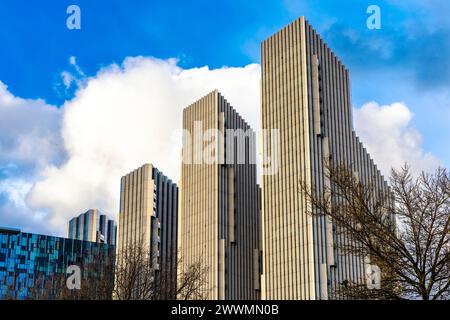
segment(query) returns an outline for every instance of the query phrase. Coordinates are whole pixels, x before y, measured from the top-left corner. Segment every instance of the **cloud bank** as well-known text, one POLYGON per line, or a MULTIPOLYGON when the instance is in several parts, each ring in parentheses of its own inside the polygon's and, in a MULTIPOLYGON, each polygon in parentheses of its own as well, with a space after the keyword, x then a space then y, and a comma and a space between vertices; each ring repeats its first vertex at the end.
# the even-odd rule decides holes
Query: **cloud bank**
POLYGON ((407 106, 403 103, 399 102, 388 105, 380 105, 375 102, 370 102, 365 104, 360 108, 354 110, 354 116, 355 128, 363 143, 377 165, 385 176, 389 176, 392 168, 398 169, 407 162, 415 173, 422 171, 432 171, 442 163, 433 154, 425 152, 422 148, 422 136, 412 124, 413 114, 407 106))
POLYGON ((63 148, 63 142, 60 134, 61 130, 60 123, 62 112, 55 107, 47 104, 41 100, 22 99, 10 93, 6 85, 0 82, 0 226, 19 226, 27 231, 37 230, 48 233, 52 231, 47 224, 45 212, 30 208, 26 202, 26 197, 37 179, 40 171, 46 168, 49 163, 57 165, 62 162, 65 156, 63 148))

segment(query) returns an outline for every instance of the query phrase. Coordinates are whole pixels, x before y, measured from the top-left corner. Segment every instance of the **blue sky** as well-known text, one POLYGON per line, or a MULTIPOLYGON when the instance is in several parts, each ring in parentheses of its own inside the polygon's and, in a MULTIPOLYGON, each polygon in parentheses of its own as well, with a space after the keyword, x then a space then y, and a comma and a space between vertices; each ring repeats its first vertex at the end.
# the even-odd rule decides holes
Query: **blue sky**
MULTIPOLYGON (((69 56, 76 56, 78 63, 88 75, 95 74, 99 68, 114 62, 120 62, 127 56, 141 55, 162 58, 177 57, 184 68, 207 65, 211 68, 225 66, 242 66, 252 62, 259 62, 259 42, 274 31, 301 15, 305 15, 350 69, 352 77, 354 103, 358 105, 368 100, 375 100, 388 103, 394 100, 408 101, 419 118, 428 114, 425 105, 415 105, 416 97, 431 92, 436 88, 448 89, 450 78, 450 24, 444 15, 450 11, 450 6, 446 0, 418 1, 366 1, 362 0, 282 1, 146 1, 138 0, 131 2, 111 0, 66 1, 34 0, 3 1, 0 5, 0 37, 2 41, 0 78, 15 95, 28 98, 43 98, 49 103, 59 105, 68 97, 61 83, 60 72, 68 67, 69 56), (66 9, 69 4, 78 4, 82 11, 82 30, 76 31, 65 29, 66 9), (382 11, 382 29, 373 31, 366 28, 366 8, 371 4, 378 4, 382 11), (411 88, 404 88, 405 82, 411 88)), ((434 121, 424 119, 416 124, 425 135, 440 136, 448 133, 433 128, 434 121)), ((425 139, 434 151, 448 162, 450 155, 449 147, 446 151, 431 139, 425 139)), ((440 112, 433 109, 432 114, 440 112)))
MULTIPOLYGON (((410 124, 420 133, 424 152, 432 153, 445 167, 450 165, 450 32, 450 21, 445 17, 450 11, 450 2, 443 0, 422 1, 418 0, 378 1, 353 0, 339 1, 329 0, 241 1, 176 1, 58 0, 7 0, 0 2, 0 80, 13 96, 35 101, 42 99, 46 104, 59 108, 72 99, 78 90, 77 86, 65 87, 61 75, 65 70, 77 74, 76 68, 82 71, 82 78, 95 77, 100 69, 115 63, 120 65, 126 57, 142 56, 162 59, 177 58, 179 67, 186 69, 205 66, 213 69, 225 66, 240 67, 259 62, 259 45, 261 40, 303 14, 317 30, 350 70, 353 104, 357 108, 370 101, 375 101, 382 106, 403 101, 414 115, 410 124), (375 3, 381 8, 382 30, 369 30, 366 26, 366 7, 375 3), (71 3, 81 7, 81 30, 67 30, 66 25, 66 9, 71 3), (70 57, 76 57, 76 63, 70 64, 70 57)), ((28 175, 32 177, 35 165, 4 159, 0 156, 0 181, 28 175)), ((7 195, 0 190, 0 210, 14 210, 11 194, 7 195)), ((64 162, 66 154, 58 154, 51 159, 55 167, 64 162)), ((49 130, 59 130, 57 125, 49 126, 49 130)), ((0 138, 5 147, 9 142, 0 138)), ((11 219, 8 223, 22 223, 11 219)), ((5 125, 0 118, 0 128, 5 125)))

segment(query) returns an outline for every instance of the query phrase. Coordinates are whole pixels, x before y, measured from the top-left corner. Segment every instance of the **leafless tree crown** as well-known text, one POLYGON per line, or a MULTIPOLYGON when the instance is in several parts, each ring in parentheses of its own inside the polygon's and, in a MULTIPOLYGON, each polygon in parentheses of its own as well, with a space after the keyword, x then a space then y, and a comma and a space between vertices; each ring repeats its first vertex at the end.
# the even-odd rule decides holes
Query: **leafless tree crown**
POLYGON ((326 177, 330 182, 330 188, 319 194, 302 182, 302 189, 311 205, 311 214, 324 214, 331 218, 337 231, 354 240, 338 244, 341 254, 351 254, 370 258, 371 263, 377 265, 381 270, 381 289, 371 289, 360 283, 348 281, 336 288, 335 295, 346 298, 373 299, 448 299, 450 294, 450 235, 449 231, 450 207, 450 182, 449 173, 444 169, 440 168, 433 174, 422 173, 419 177, 413 177, 408 166, 405 165, 400 171, 392 170, 391 175, 389 193, 378 189, 375 183, 362 183, 349 168, 343 166, 327 167, 326 177))

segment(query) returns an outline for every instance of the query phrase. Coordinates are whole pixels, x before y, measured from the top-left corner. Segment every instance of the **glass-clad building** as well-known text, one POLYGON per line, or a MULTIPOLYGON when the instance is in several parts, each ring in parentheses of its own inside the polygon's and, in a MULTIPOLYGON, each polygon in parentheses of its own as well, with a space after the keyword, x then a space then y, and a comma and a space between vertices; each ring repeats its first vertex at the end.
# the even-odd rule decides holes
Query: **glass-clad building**
POLYGON ((24 233, 19 230, 0 227, 0 299, 29 299, 36 298, 35 293, 51 287, 56 278, 64 279, 71 274, 66 274, 68 266, 77 265, 81 271, 81 277, 85 279, 93 274, 85 270, 95 270, 96 277, 112 278, 113 267, 107 266, 109 262, 114 261, 115 247, 107 244, 28 233, 24 233))

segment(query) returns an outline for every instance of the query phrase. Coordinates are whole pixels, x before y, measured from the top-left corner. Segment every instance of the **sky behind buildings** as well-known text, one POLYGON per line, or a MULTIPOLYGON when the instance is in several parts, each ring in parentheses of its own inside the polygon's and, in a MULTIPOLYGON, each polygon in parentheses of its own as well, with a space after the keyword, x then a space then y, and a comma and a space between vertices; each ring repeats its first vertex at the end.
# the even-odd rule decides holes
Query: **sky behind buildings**
POLYGON ((179 175, 181 109, 216 87, 256 130, 259 126, 260 41, 303 14, 350 70, 354 123, 358 134, 383 172, 388 175, 391 166, 397 167, 406 161, 416 170, 431 170, 438 165, 450 166, 450 20, 446 19, 450 3, 444 0, 340 1, 327 0, 315 1, 153 1, 81 0, 71 1, 16 0, 0 2, 0 226, 21 227, 25 231, 64 235, 67 219, 91 208, 97 208, 112 216, 117 215, 120 177, 147 162, 151 162, 177 182, 179 175), (66 26, 67 6, 77 4, 81 10, 81 30, 69 30, 66 26), (373 3, 381 8, 381 30, 368 30, 366 9, 373 3))

